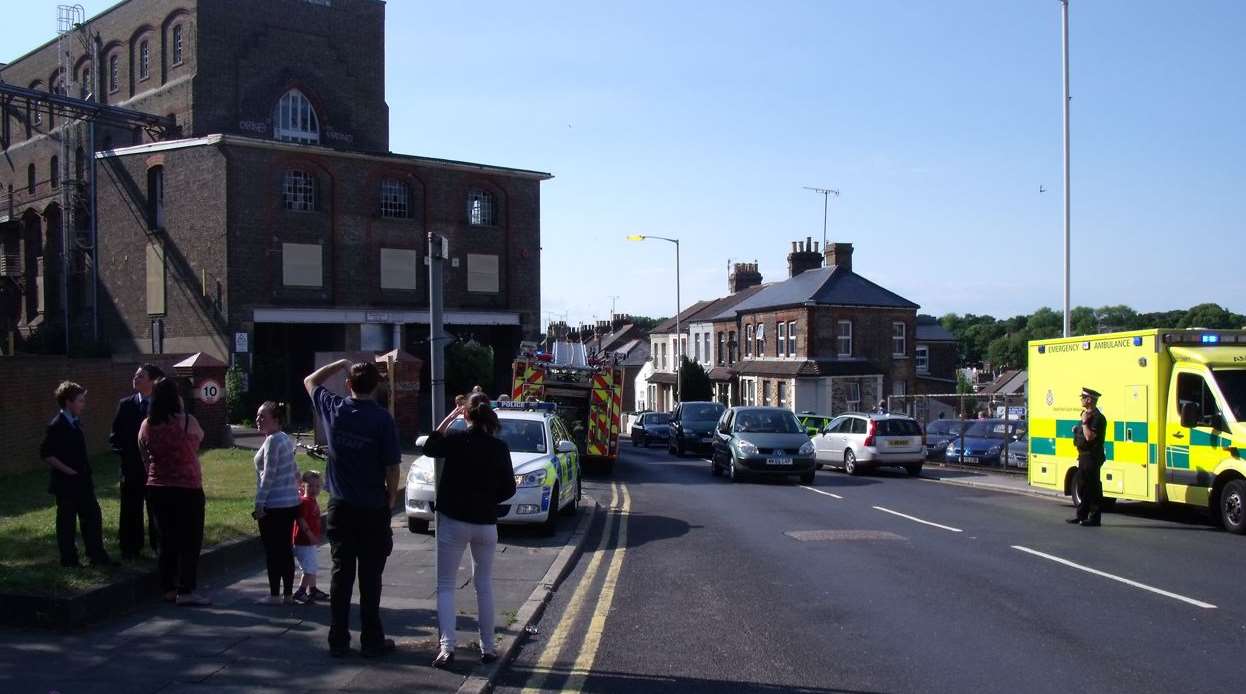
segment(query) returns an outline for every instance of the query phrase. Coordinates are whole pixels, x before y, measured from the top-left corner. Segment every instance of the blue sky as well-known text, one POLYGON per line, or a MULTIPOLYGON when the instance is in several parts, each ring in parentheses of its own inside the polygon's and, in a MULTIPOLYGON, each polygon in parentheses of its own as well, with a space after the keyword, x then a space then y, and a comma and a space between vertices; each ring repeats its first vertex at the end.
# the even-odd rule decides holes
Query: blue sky
MULTIPOLYGON (((830 237, 856 244, 855 270, 938 314, 950 311, 1011 315, 1062 302, 1060 7, 1057 0, 568 3, 551 1, 442 3, 391 0, 388 5, 387 88, 394 151, 543 170, 556 174, 542 189, 542 290, 545 315, 577 321, 608 317, 614 295, 620 312, 668 316, 674 309, 673 253, 668 243, 624 241, 631 232, 681 237, 684 304, 725 293, 728 260, 758 260, 766 280, 784 279, 790 241, 822 234, 822 198, 801 186, 828 186, 842 191, 830 206, 830 237)), ((1208 300, 1246 311, 1241 255, 1246 204, 1246 138, 1243 133, 1246 3, 1232 1, 1072 0, 1073 299, 1076 305, 1129 304, 1142 311, 1181 308, 1208 300)), ((0 38, 5 60, 54 28, 55 5, 8 7, 0 38)), ((111 3, 84 2, 90 14, 111 3)))

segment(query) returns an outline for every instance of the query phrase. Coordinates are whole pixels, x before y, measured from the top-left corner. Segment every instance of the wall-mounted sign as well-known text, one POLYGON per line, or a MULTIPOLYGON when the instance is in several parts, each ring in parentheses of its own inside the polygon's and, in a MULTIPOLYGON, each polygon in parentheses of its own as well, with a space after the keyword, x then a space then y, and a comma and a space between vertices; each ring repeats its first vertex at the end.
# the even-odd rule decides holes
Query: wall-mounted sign
POLYGON ((241 354, 249 353, 249 334, 245 332, 235 333, 235 352, 241 354))
POLYGON ((195 398, 207 404, 214 404, 220 401, 223 394, 223 390, 220 384, 213 380, 209 379, 201 382, 195 391, 195 398))

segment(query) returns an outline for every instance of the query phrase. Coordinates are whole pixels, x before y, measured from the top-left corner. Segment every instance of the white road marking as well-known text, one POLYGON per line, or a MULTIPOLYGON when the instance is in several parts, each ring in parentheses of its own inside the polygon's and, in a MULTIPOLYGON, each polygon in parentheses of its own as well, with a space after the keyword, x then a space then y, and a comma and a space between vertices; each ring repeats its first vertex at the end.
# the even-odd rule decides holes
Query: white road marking
POLYGON ((958 533, 963 532, 961 529, 928 521, 909 515, 892 510, 879 506, 873 506, 874 509, 900 517, 922 524, 958 533))
POLYGON ((1029 554, 1043 558, 1092 574, 1120 582, 1133 587, 1177 600, 1205 609, 1217 609, 1215 605, 1187 597, 1089 567, 1075 563, 1071 561, 1022 546, 1013 545, 1012 548, 1029 554))
POLYGON ((828 496, 833 498, 842 500, 845 497, 829 492, 828 492, 811 487, 802 485, 799 486, 804 489, 820 494, 828 496))

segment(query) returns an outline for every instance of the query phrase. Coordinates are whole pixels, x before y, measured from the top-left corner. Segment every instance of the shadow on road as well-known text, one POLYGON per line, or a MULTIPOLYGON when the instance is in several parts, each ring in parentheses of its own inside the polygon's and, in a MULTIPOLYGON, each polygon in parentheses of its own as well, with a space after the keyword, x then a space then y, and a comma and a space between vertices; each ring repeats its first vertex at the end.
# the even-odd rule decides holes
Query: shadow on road
MULTIPOLYGON (((579 690, 585 692, 644 692, 648 694, 687 694, 691 692, 753 694, 801 693, 808 694, 879 694, 873 690, 866 690, 795 686, 691 677, 650 675, 603 670, 594 670, 584 682, 564 668, 556 668, 541 672, 546 676, 545 689, 554 691, 565 689, 574 684, 582 684, 579 690)), ((535 672, 532 668, 513 666, 503 676, 499 686, 522 688, 535 672)))

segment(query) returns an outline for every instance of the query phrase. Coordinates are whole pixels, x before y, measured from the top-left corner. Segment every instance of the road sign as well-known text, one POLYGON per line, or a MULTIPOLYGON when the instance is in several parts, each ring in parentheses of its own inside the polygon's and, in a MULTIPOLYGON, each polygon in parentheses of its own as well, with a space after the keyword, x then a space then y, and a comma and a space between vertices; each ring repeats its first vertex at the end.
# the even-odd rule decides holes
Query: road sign
POLYGON ((210 379, 201 382, 195 393, 195 398, 207 404, 215 404, 221 399, 223 392, 221 385, 215 381, 210 379))

